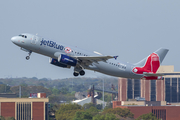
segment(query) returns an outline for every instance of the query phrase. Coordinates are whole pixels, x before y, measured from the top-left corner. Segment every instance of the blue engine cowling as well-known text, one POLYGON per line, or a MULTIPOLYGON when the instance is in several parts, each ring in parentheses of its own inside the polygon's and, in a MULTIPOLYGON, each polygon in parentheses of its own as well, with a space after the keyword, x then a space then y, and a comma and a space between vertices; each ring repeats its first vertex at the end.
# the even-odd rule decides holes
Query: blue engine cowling
POLYGON ((51 64, 61 67, 66 68, 70 68, 70 66, 63 64, 57 61, 59 60, 52 58, 49 59, 50 64, 51 64))
POLYGON ((63 64, 72 66, 76 66, 77 62, 77 60, 73 58, 66 55, 61 54, 58 58, 58 62, 59 62, 63 64))

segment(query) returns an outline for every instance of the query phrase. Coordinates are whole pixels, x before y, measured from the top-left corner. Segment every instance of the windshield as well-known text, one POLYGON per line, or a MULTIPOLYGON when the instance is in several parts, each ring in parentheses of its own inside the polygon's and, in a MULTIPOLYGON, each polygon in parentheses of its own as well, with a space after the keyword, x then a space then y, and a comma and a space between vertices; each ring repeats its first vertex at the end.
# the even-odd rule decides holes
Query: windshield
POLYGON ((25 38, 27 38, 27 36, 25 35, 20 35, 22 34, 18 35, 25 38))

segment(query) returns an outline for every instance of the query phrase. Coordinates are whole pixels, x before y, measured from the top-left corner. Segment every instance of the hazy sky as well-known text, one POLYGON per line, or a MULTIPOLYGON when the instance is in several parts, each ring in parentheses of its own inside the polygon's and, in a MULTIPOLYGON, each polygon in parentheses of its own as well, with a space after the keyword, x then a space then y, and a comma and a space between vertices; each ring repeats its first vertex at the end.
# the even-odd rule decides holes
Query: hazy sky
MULTIPOLYGON (((54 66, 49 63, 49 58, 35 53, 32 53, 30 60, 26 61, 25 57, 28 54, 12 43, 10 38, 21 33, 30 33, 35 34, 37 33, 45 38, 50 38, 56 41, 65 43, 79 47, 91 51, 95 50, 106 55, 119 55, 118 60, 127 61, 133 63, 135 63, 142 59, 161 47, 168 48, 169 52, 164 60, 162 65, 174 65, 177 72, 180 71, 180 46, 180 0, 104 0, 39 0, 10 0, 2 0, 0 3, 0 50, 1 59, 0 66, 0 78, 10 77, 24 77, 53 78, 51 79, 60 78, 66 78, 73 77, 73 69, 66 69, 54 66)), ((103 76, 103 75, 86 70, 86 74, 85 77, 92 77, 103 76)))

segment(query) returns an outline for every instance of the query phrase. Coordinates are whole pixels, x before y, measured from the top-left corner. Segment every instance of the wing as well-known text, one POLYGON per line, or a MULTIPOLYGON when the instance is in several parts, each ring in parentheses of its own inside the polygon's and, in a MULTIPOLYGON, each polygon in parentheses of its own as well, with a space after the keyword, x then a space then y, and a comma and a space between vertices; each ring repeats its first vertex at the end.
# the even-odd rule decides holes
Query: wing
POLYGON ((73 56, 75 57, 72 56, 70 57, 76 58, 80 60, 83 60, 88 61, 86 60, 94 62, 102 61, 106 62, 106 60, 113 58, 115 57, 111 56, 73 56))
POLYGON ((114 56, 70 56, 72 57, 78 60, 78 61, 80 65, 85 67, 86 65, 86 67, 90 65, 92 65, 93 62, 99 64, 97 63, 101 61, 106 62, 108 59, 115 58, 114 56))
MULTIPOLYGON (((99 61, 101 61, 105 62, 109 59, 113 58, 117 59, 118 56, 72 56, 68 55, 71 57, 77 60, 81 67, 82 66, 87 66, 92 65, 93 61, 94 62, 98 64, 99 61)), ((54 55, 54 56, 59 57, 61 54, 62 53, 56 52, 54 55)))

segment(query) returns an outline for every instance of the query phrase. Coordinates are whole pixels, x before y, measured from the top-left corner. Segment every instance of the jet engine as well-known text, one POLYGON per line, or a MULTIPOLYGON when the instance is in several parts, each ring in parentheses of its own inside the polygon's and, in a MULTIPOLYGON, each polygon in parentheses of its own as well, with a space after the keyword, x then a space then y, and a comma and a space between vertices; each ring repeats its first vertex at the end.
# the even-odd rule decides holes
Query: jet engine
POLYGON ((72 66, 76 66, 77 62, 77 60, 69 56, 61 54, 58 58, 58 62, 62 63, 63 64, 72 66))
POLYGON ((70 68, 71 66, 63 64, 57 61, 59 60, 52 58, 49 59, 50 64, 54 64, 53 65, 65 68, 70 68))

